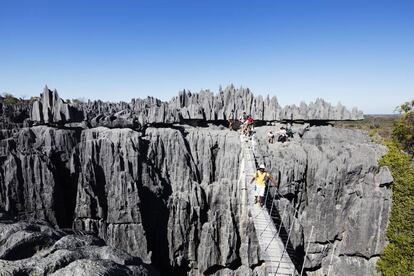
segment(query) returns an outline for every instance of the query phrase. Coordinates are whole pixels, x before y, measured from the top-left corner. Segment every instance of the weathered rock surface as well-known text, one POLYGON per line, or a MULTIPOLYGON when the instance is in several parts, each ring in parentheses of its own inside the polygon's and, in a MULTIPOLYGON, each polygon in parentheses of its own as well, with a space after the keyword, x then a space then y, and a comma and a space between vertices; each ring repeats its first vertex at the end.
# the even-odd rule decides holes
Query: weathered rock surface
MULTIPOLYGON (((56 93, 46 89, 37 103, 32 106, 29 114, 38 126, 30 126, 25 107, 21 107, 20 123, 9 119, 0 132, 0 212, 18 220, 35 219, 47 222, 0 222, 0 238, 13 229, 14 233, 0 240, 0 265, 8 275, 29 274, 84 275, 94 274, 145 275, 152 270, 141 262, 150 263, 166 275, 260 275, 263 269, 257 237, 251 218, 240 211, 241 198, 238 184, 241 150, 239 133, 211 124, 226 119, 233 108, 239 116, 242 111, 250 113, 259 121, 287 120, 292 119, 308 121, 327 120, 360 119, 361 114, 355 110, 350 112, 340 105, 333 107, 320 100, 308 105, 280 107, 275 99, 254 97, 248 89, 235 89, 231 86, 216 95, 207 91, 194 94, 184 91, 167 103, 151 98, 123 103, 92 102, 71 104, 64 103, 56 93), (76 235, 77 231, 92 233, 97 237, 76 235), (74 228, 76 232, 68 233, 58 228, 74 228), (183 123, 204 125, 192 127, 183 123), (20 256, 16 261, 10 256, 20 256)), ((291 243, 298 261, 302 262, 306 245, 310 242, 310 250, 305 261, 305 269, 326 274, 328 270, 336 275, 364 275, 373 273, 375 264, 385 245, 385 234, 391 202, 391 192, 388 188, 392 178, 388 169, 378 167, 378 160, 385 152, 385 148, 370 142, 369 137, 362 132, 325 127, 313 127, 296 135, 291 142, 268 145, 266 133, 270 126, 257 127, 256 157, 258 162, 264 162, 281 183, 281 192, 286 198, 275 198, 278 211, 287 206, 288 214, 283 221, 285 227, 294 222, 291 243)))
POLYGON ((80 121, 83 119, 80 112, 76 108, 70 104, 64 102, 58 95, 57 91, 55 89, 53 92, 46 86, 40 96, 40 99, 33 102, 31 113, 31 120, 36 122, 43 123, 53 123, 62 124, 68 122, 75 122, 80 121))
POLYGON ((50 91, 46 86, 39 100, 34 101, 31 113, 31 120, 40 123, 55 123, 78 122, 82 120, 86 120, 91 122, 92 127, 103 126, 113 128, 125 127, 134 128, 149 124, 169 124, 178 123, 188 120, 215 121, 228 120, 233 109, 237 118, 244 112, 253 116, 256 120, 265 121, 295 120, 316 121, 349 120, 359 120, 363 118, 362 113, 355 108, 350 111, 340 104, 333 106, 321 99, 307 105, 302 102, 299 106, 291 105, 281 107, 275 97, 255 97, 249 89, 236 89, 232 85, 216 94, 205 89, 199 93, 194 93, 184 90, 180 92, 178 96, 173 98, 167 103, 151 97, 144 99, 134 99, 129 103, 122 102, 114 103, 98 101, 89 101, 85 103, 69 104, 60 99, 56 91, 50 91))
POLYGON ((286 203, 289 216, 285 217, 284 224, 287 229, 294 222, 291 243, 299 256, 303 256, 305 247, 310 242, 308 256, 304 267, 326 274, 331 263, 330 272, 336 275, 370 275, 375 272, 375 262, 385 246, 386 240, 385 234, 391 206, 391 190, 385 187, 392 182, 392 176, 387 168, 380 168, 377 161, 386 151, 385 147, 371 143, 368 136, 362 132, 330 127, 312 127, 304 134, 302 139, 297 136, 291 142, 268 144, 266 140, 266 132, 276 127, 262 127, 257 129, 258 145, 256 153, 260 162, 264 162, 275 176, 279 176, 280 191, 287 199, 282 198, 276 201, 277 210, 283 210, 286 203), (298 210, 298 215, 294 217, 294 209, 298 210), (314 235, 310 236, 312 226, 314 235))
POLYGON ((266 121, 287 120, 358 120, 363 118, 362 113, 355 108, 351 112, 347 110, 340 103, 335 107, 318 98, 314 103, 307 105, 303 102, 298 106, 293 105, 282 107, 278 104, 276 97, 269 97, 264 98, 261 96, 255 97, 249 89, 236 89, 231 85, 224 90, 215 95, 215 94, 207 90, 199 93, 192 93, 185 90, 179 93, 179 96, 172 99, 168 104, 179 111, 184 119, 200 119, 209 121, 222 120, 227 120, 233 109, 238 117, 245 111, 247 114, 251 114, 256 120, 266 121))
MULTIPOLYGON (((170 128, 146 128, 145 133, 127 129, 112 129, 101 127, 90 129, 60 129, 44 126, 38 126, 14 131, 2 131, 0 149, 1 156, 0 171, 1 210, 14 217, 43 219, 56 226, 69 227, 95 233, 109 244, 155 265, 165 272, 170 271, 180 274, 186 272, 195 274, 212 273, 227 268, 233 270, 242 265, 248 268, 260 263, 257 247, 257 240, 251 222, 239 217, 239 201, 237 186, 240 145, 238 134, 220 127, 200 128, 177 126, 170 128), (212 240, 216 241, 217 246, 213 246, 212 240)), ((97 266, 105 265, 101 262, 97 266)))
POLYGON ((29 221, 0 220, 0 275, 101 275, 157 275, 156 271, 148 265, 143 263, 139 258, 130 255, 118 249, 107 246, 104 241, 91 235, 84 233, 79 233, 69 230, 57 230, 46 224, 41 222, 29 221))
POLYGON ((30 117, 30 112, 32 104, 31 101, 25 100, 20 100, 20 102, 13 104, 7 103, 4 98, 0 95, 0 130, 7 129, 12 129, 24 127, 29 126, 28 118, 30 117))
POLYGON ((77 144, 77 134, 75 130, 56 129, 43 126, 24 128, 14 132, 5 130, 1 131, 0 150, 0 210, 4 210, 10 214, 33 218, 43 219, 55 225, 66 227, 70 226, 71 217, 70 208, 73 204, 71 196, 75 192, 71 188, 71 182, 69 178, 68 161, 70 157, 72 148, 77 144))
MULTIPOLYGON (((245 235, 253 236, 254 232, 239 235, 238 198, 234 195, 237 181, 240 146, 238 134, 227 131, 190 128, 178 129, 166 129, 148 128, 144 136, 131 130, 121 129, 112 130, 103 128, 84 130, 79 144, 73 155, 71 171, 78 180, 77 199, 74 224, 76 228, 97 231, 110 245, 123 248, 132 254, 149 261, 148 253, 152 251, 152 260, 162 267, 171 266, 178 269, 191 270, 195 269, 203 273, 227 267, 237 267, 242 261, 239 253, 241 239, 250 241, 245 235), (222 241, 219 248, 212 247, 211 240, 222 241), (166 255, 171 256, 167 265, 168 258, 162 259, 166 255), (220 183, 215 183, 215 179, 220 179, 220 183)), ((257 257, 244 258, 247 264, 258 262, 257 257)))

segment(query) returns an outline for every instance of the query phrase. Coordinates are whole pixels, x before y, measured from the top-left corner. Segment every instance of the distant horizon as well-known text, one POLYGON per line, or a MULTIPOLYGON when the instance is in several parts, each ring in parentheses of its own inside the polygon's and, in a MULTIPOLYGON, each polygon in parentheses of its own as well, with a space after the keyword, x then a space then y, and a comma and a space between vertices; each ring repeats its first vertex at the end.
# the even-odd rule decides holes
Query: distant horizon
MULTIPOLYGON (((84 96, 78 97, 65 97, 66 93, 64 95, 58 88, 49 86, 50 85, 44 85, 37 93, 31 94, 17 94, 10 91, 0 91, 0 95, 7 93, 11 94, 16 97, 24 99, 28 99, 31 97, 38 97, 42 92, 44 87, 47 86, 51 90, 56 90, 61 98, 66 100, 69 99, 71 100, 76 99, 88 101, 100 100, 104 102, 128 102, 134 99, 141 99, 149 97, 153 97, 158 99, 162 101, 169 101, 174 97, 178 96, 178 93, 184 90, 189 91, 192 93, 198 93, 204 90, 208 90, 217 95, 220 86, 224 89, 227 85, 219 85, 216 90, 209 88, 202 88, 196 91, 186 88, 184 88, 177 90, 174 95, 171 91, 168 96, 162 97, 149 93, 146 95, 141 95, 135 96, 131 95, 131 97, 127 98, 117 98, 111 99, 107 97, 101 99, 99 96, 95 97, 84 96)), ((314 102, 319 98, 329 103, 334 106, 340 103, 350 110, 355 107, 366 115, 398 115, 395 110, 398 106, 404 102, 414 99, 414 94, 411 98, 409 97, 395 105, 389 113, 367 113, 361 108, 357 104, 351 105, 347 105, 343 103, 339 100, 335 101, 330 101, 320 96, 316 96, 312 99, 311 97, 308 101, 303 100, 299 100, 298 102, 289 103, 285 103, 281 102, 277 94, 273 94, 269 93, 268 94, 258 93, 249 87, 242 86, 238 86, 234 85, 235 89, 243 88, 247 88, 256 96, 261 96, 264 98, 268 96, 271 97, 276 96, 278 103, 282 106, 290 105, 294 105, 298 106, 302 102, 309 104, 310 102, 314 102)))
MULTIPOLYGON (((148 97, 153 97, 162 101, 167 102, 178 96, 181 91, 185 90, 192 93, 198 93, 202 91, 210 91, 216 95, 220 92, 218 88, 217 91, 210 89, 203 89, 199 91, 192 91, 188 89, 182 89, 176 92, 176 94, 167 99, 162 99, 152 95, 143 96, 122 100, 103 100, 99 98, 87 98, 83 97, 75 98, 67 98, 63 97, 59 91, 59 89, 45 85, 38 94, 34 95, 18 95, 8 92, 1 92, 0 96, 3 96, 3 94, 10 94, 16 97, 24 100, 28 100, 32 97, 39 97, 45 87, 52 91, 56 90, 60 98, 64 100, 80 100, 85 102, 89 101, 99 101, 116 103, 117 102, 124 102, 128 103, 134 99, 144 99, 148 97)), ((362 110, 356 106, 347 106, 339 102, 334 103, 326 100, 320 97, 316 97, 315 99, 307 102, 303 101, 305 104, 314 103, 318 98, 323 100, 335 107, 338 104, 342 104, 346 109, 350 111, 354 108, 356 108, 360 111, 362 111, 364 115, 374 115, 379 116, 383 115, 388 116, 397 116, 402 115, 397 112, 393 110, 393 113, 366 113, 362 110)), ((248 87, 238 87, 234 85, 234 88, 237 89, 243 88, 244 89, 249 89, 252 94, 256 97, 261 96, 265 99, 268 95, 270 98, 274 96, 277 100, 279 105, 283 107, 287 105, 294 105, 299 106, 301 102, 297 103, 292 103, 282 104, 278 99, 277 95, 272 95, 268 94, 264 95, 262 94, 258 94, 254 91, 248 87)), ((219 85, 224 89, 233 84, 225 85, 219 85)))
POLYGON ((2 0, 0 4, 0 35, 2 39, 0 46, 0 93, 11 93, 19 97, 23 95, 38 95, 45 84, 58 91, 62 98, 86 98, 107 101, 128 101, 132 98, 142 98, 150 95, 166 101, 183 89, 198 93, 202 88, 217 92, 220 85, 232 84, 250 88, 254 94, 276 96, 281 105, 297 105, 302 101, 306 103, 321 98, 334 105, 339 102, 348 108, 356 107, 366 114, 392 114, 396 106, 414 98, 414 1, 406 0, 290 1, 264 0, 253 2, 245 0, 212 1, 166 0, 142 1, 77 0, 65 1, 39 0, 2 0))

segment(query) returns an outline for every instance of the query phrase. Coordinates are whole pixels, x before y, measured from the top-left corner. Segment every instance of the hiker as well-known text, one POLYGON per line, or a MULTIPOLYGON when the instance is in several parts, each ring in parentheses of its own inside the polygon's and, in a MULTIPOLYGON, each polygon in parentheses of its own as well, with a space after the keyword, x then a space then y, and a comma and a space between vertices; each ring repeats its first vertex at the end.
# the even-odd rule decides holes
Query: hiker
POLYGON ((246 120, 244 124, 243 131, 243 132, 246 136, 250 136, 252 131, 253 131, 253 127, 254 119, 250 116, 252 115, 249 115, 246 120))
POLYGON ((247 122, 247 116, 246 112, 243 112, 239 119, 241 132, 243 134, 245 134, 245 130, 247 122))
POLYGON ((281 127, 278 133, 278 142, 282 142, 283 143, 287 141, 287 133, 285 128, 283 127, 281 127))
POLYGON ((264 203, 264 195, 267 181, 270 180, 273 184, 273 186, 277 186, 276 182, 271 175, 267 172, 264 164, 261 164, 258 169, 251 181, 251 183, 256 182, 255 191, 255 204, 259 202, 261 207, 263 207, 264 203))
POLYGON ((246 112, 243 112, 239 120, 241 123, 242 124, 244 124, 246 121, 247 120, 247 116, 246 112))
POLYGON ((229 129, 232 130, 233 130, 233 125, 235 121, 235 113, 233 109, 232 109, 229 116, 228 120, 229 124, 229 129))
POLYGON ((242 128, 242 133, 246 136, 250 136, 251 132, 253 129, 253 121, 254 123, 253 117, 249 115, 244 122, 242 128))
POLYGON ((270 129, 268 133, 267 132, 268 139, 268 143, 273 144, 274 142, 274 134, 270 129))
POLYGON ((294 132, 292 128, 292 124, 289 123, 287 126, 286 133, 287 138, 293 138, 293 136, 294 132))
POLYGON ((252 116, 250 114, 247 118, 247 121, 248 125, 253 125, 254 120, 252 116))

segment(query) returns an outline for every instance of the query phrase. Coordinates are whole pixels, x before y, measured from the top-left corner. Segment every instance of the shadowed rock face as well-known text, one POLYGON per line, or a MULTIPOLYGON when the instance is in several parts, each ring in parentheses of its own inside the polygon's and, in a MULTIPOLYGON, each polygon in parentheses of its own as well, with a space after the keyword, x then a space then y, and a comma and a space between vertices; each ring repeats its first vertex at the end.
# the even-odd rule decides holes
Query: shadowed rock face
POLYGON ((0 96, 0 129, 12 129, 19 128, 23 126, 29 126, 27 121, 30 116, 30 111, 32 107, 32 102, 25 100, 23 100, 16 104, 8 104, 4 102, 4 98, 0 96))
POLYGON ((41 126, 30 128, 23 128, 16 132, 2 131, 0 143, 0 210, 5 210, 13 214, 19 214, 23 217, 43 219, 55 225, 66 227, 71 225, 70 210, 65 209, 73 205, 71 197, 75 191, 71 186, 68 166, 72 149, 78 143, 77 132, 73 130, 55 129, 41 126))

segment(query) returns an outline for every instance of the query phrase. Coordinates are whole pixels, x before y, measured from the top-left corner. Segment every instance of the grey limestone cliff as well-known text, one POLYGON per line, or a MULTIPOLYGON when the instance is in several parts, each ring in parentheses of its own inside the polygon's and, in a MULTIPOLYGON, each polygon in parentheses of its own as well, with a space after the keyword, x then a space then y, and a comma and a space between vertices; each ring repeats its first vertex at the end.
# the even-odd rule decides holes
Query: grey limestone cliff
MULTIPOLYGON (((0 237, 0 267, 10 275, 42 273, 60 275, 102 275, 120 272, 124 275, 152 275, 157 270, 164 275, 261 275, 262 260, 258 240, 251 217, 241 210, 241 197, 239 183, 241 155, 240 134, 221 125, 233 108, 239 114, 245 110, 263 123, 293 119, 313 123, 317 121, 360 119, 362 115, 355 110, 350 112, 340 105, 333 107, 320 100, 308 105, 280 107, 275 98, 254 97, 249 90, 229 87, 217 94, 205 91, 195 94, 184 91, 167 103, 151 98, 123 103, 92 102, 72 104, 62 101, 55 92, 45 89, 40 99, 29 108, 33 125, 23 115, 19 124, 8 121, 0 132, 0 227, 5 234, 11 228, 15 234, 0 237), (26 248, 30 254, 10 261, 10 257, 26 248), (62 242, 65 249, 56 249, 62 242), (40 270, 36 270, 34 263, 39 263, 40 270)), ((304 262, 307 274, 331 271, 336 275, 363 275, 375 272, 374 265, 386 242, 384 235, 391 204, 390 185, 392 178, 388 170, 378 166, 378 159, 387 151, 384 147, 371 143, 367 135, 359 131, 343 130, 326 126, 313 126, 301 136, 296 134, 291 142, 268 145, 266 135, 269 128, 277 130, 275 126, 256 127, 257 144, 255 154, 258 162, 264 162, 272 173, 278 177, 281 187, 280 192, 286 199, 275 195, 275 210, 283 210, 287 205, 288 214, 282 221, 285 228, 295 222, 289 246, 299 267, 304 262), (310 241, 310 251, 305 259, 305 248, 310 241), (312 225, 315 232, 310 236, 312 225)), ((299 131, 303 126, 295 123, 294 128, 299 131)))
POLYGON ((3 131, 0 177, 2 202, 1 210, 14 217, 43 219, 55 226, 68 227, 95 233, 115 248, 121 248, 130 254, 139 257, 145 262, 153 264, 164 272, 174 270, 178 273, 212 273, 226 268, 233 269, 243 266, 248 270, 259 262, 258 255, 251 255, 251 249, 257 247, 254 231, 244 231, 241 223, 250 224, 239 219, 237 182, 240 153, 239 137, 237 133, 219 127, 199 128, 178 126, 174 128, 148 128, 143 133, 128 129, 110 129, 102 127, 87 129, 57 129, 45 126, 38 126, 30 128, 24 128, 13 134, 9 131, 3 131), (212 240, 221 241, 218 248, 212 240))

